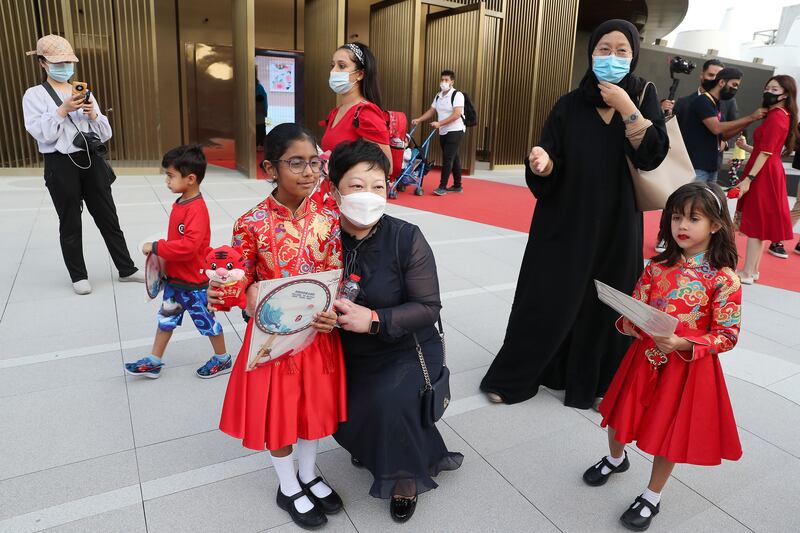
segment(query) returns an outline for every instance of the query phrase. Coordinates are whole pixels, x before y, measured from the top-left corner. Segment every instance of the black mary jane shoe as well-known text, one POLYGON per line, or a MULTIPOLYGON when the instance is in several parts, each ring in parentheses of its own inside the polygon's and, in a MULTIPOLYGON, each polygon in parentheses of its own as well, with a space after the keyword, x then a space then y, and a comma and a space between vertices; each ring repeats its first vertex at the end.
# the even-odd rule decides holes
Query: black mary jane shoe
POLYGON ((365 468, 364 464, 355 457, 356 456, 351 456, 351 464, 357 468, 361 468, 361 469, 365 468))
POLYGON ((391 517, 395 522, 402 523, 407 522, 413 515, 415 511, 417 503, 417 495, 412 498, 408 498, 397 496, 392 496, 390 503, 390 513, 391 517))
POLYGON ((278 506, 289 514, 296 525, 304 529, 316 529, 327 523, 327 518, 323 512, 318 506, 314 505, 311 510, 304 513, 300 513, 294 504, 296 500, 306 495, 305 491, 301 491, 291 496, 287 496, 282 493, 279 486, 277 493, 276 502, 278 506))
POLYGON ((323 498, 316 496, 311 489, 311 487, 320 482, 324 482, 323 478, 319 476, 315 478, 307 484, 302 481, 298 474, 298 482, 303 490, 315 506, 322 510, 324 514, 329 515, 335 514, 342 510, 343 504, 339 495, 328 485, 332 492, 327 496, 323 498))
POLYGON ((640 496, 638 496, 629 508, 620 518, 622 525, 626 528, 633 531, 645 531, 649 528, 653 518, 659 513, 660 503, 654 506, 652 503, 640 496), (647 517, 641 516, 641 510, 644 506, 651 511, 651 515, 647 517))
POLYGON ((585 471, 583 475, 583 479, 586 484, 595 487, 604 485, 612 474, 625 472, 629 469, 630 465, 626 451, 625 453, 623 462, 619 466, 615 466, 610 463, 605 456, 597 463, 585 471), (610 471, 608 474, 602 474, 602 469, 605 465, 610 471))

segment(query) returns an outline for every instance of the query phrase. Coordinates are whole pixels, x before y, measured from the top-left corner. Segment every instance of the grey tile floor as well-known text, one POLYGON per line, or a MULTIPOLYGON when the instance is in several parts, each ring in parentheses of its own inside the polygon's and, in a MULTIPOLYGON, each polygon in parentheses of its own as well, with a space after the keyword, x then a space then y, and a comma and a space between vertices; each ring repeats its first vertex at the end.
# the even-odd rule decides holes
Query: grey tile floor
MULTIPOLYGON (((273 502, 277 484, 266 455, 248 450, 216 429, 227 378, 203 381, 192 373, 209 356, 209 344, 189 326, 172 337, 163 377, 157 381, 124 378, 121 363, 148 352, 154 331, 157 302, 147 302, 141 284, 119 284, 102 241, 88 214, 84 219, 84 247, 94 292, 83 298, 73 294, 59 254, 56 216, 40 176, 0 178, 0 416, 0 531, 120 532, 293 531, 294 527, 273 502)), ((348 455, 331 439, 324 440, 318 466, 345 499, 345 512, 332 518, 327 531, 538 532, 621 531, 616 518, 646 484, 651 458, 631 448, 632 469, 600 490, 583 486, 579 475, 604 452, 605 435, 596 413, 562 407, 559 393, 545 390, 531 401, 511 406, 490 406, 476 387, 501 343, 526 236, 512 231, 392 205, 389 212, 420 225, 437 255, 448 338, 454 400, 440 428, 450 448, 466 455, 462 469, 440 475, 440 488, 421 497, 416 516, 402 528, 389 520, 386 503, 367 496, 368 474, 350 467, 348 455)), ((739 347, 722 358, 744 447, 743 460, 713 468, 678 466, 664 494, 663 507, 652 531, 721 532, 749 531, 792 532, 800 529, 800 294, 757 285, 745 288, 744 329, 739 347)), ((159 175, 120 177, 113 190, 131 251, 140 263, 139 243, 164 234, 172 197, 159 175)), ((232 221, 268 193, 268 184, 244 180, 217 169, 203 182, 215 245, 229 242, 232 221)), ((233 313, 224 318, 229 349, 235 352, 241 344, 242 322, 233 313)), ((482 178, 521 184, 518 172, 481 173, 482 178)))

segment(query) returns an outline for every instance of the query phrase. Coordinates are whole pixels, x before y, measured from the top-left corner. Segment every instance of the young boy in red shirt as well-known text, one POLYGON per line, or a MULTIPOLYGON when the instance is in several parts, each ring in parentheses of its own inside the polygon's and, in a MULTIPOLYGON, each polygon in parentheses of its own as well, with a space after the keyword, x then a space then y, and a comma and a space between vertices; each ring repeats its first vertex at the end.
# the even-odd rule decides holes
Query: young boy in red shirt
POLYGON ((158 378, 163 365, 162 357, 174 329, 182 323, 184 312, 188 312, 199 332, 210 339, 215 354, 195 373, 201 378, 209 378, 229 373, 233 367, 231 357, 226 351, 222 327, 209 309, 206 292, 209 281, 203 271, 204 256, 210 242, 210 222, 207 208, 200 191, 200 186, 206 170, 206 159, 199 144, 179 146, 166 153, 161 163, 166 172, 166 184, 171 192, 182 194, 173 205, 169 220, 168 237, 155 242, 143 244, 142 252, 146 255, 151 252, 164 260, 167 278, 164 287, 163 303, 158 313, 158 327, 151 354, 135 362, 125 364, 125 372, 131 375, 158 378))

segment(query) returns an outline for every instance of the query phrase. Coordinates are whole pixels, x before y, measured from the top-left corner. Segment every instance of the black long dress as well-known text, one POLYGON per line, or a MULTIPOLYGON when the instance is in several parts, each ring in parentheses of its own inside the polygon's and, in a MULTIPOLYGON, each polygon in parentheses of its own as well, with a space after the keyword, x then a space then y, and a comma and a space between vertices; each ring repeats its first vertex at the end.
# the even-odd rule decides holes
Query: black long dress
POLYGON ((343 331, 341 335, 345 357, 348 398, 348 420, 340 426, 333 437, 374 475, 374 482, 369 492, 373 497, 386 498, 392 497, 396 483, 401 482, 403 495, 413 495, 415 485, 416 494, 438 487, 433 479, 440 471, 458 469, 463 459, 462 454, 448 451, 438 429, 422 426, 420 392, 425 384, 412 333, 417 334, 433 382, 440 375, 443 361, 442 343, 435 325, 441 306, 434 254, 418 227, 384 214, 373 234, 360 242, 342 232, 346 274, 355 273, 361 276, 361 289, 355 303, 377 310, 382 326, 377 336, 343 331))
POLYGON ((546 177, 535 176, 526 163, 526 181, 537 200, 503 346, 481 383, 481 390, 499 393, 507 403, 521 402, 534 396, 541 385, 566 391, 564 405, 581 408, 591 408, 596 397, 604 394, 629 344, 615 329, 616 313, 598 300, 593 282, 595 278, 626 293, 631 292, 643 267, 642 242, 642 214, 636 210, 634 192, 625 154, 630 156, 637 168, 648 170, 658 167, 668 151, 668 139, 655 88, 649 85, 641 107, 642 116, 654 122, 635 151, 625 136, 625 126, 618 112, 607 125, 591 102, 577 89, 563 96, 555 105, 545 123, 540 144, 549 154, 554 164, 552 174, 546 177))

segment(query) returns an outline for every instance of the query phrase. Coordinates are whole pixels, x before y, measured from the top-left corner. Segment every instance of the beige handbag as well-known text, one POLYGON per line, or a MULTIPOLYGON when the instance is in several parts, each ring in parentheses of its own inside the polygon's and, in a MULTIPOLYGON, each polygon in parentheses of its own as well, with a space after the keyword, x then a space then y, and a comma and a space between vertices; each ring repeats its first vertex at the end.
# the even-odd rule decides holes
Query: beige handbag
MULTIPOLYGON (((695 180, 695 172, 684 143, 677 119, 673 114, 665 119, 667 133, 669 138, 669 150, 663 161, 656 169, 648 171, 636 169, 628 157, 628 161, 635 192, 637 207, 638 211, 645 211, 660 210, 664 208, 668 197, 681 186, 695 180)), ((647 87, 653 83, 647 82, 639 99, 639 109, 647 87)))

